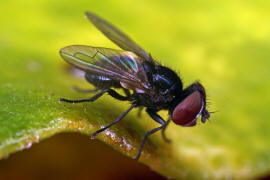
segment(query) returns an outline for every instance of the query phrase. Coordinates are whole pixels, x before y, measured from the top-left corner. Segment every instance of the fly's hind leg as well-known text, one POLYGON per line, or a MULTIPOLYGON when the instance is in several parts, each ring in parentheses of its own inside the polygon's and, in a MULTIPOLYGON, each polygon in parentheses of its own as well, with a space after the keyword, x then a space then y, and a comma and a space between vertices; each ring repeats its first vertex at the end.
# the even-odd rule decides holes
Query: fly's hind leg
POLYGON ((59 101, 62 101, 70 103, 75 103, 88 102, 92 102, 99 98, 100 97, 105 93, 107 92, 109 95, 116 99, 120 100, 125 101, 130 99, 130 96, 126 96, 126 97, 121 95, 112 89, 105 89, 103 90, 102 90, 98 93, 92 97, 87 99, 73 100, 69 100, 64 98, 60 98, 59 101))
POLYGON ((108 92, 109 95, 118 100, 124 101, 131 100, 131 95, 125 91, 126 96, 124 96, 118 93, 112 89, 109 89, 108 92))
POLYGON ((60 98, 59 101, 63 102, 74 103, 89 102, 92 102, 99 98, 100 97, 105 93, 109 91, 109 89, 105 89, 101 91, 92 97, 87 99, 73 100, 69 100, 64 98, 60 98))
POLYGON ((131 95, 129 90, 124 88, 123 89, 123 90, 126 96, 130 97, 131 95))

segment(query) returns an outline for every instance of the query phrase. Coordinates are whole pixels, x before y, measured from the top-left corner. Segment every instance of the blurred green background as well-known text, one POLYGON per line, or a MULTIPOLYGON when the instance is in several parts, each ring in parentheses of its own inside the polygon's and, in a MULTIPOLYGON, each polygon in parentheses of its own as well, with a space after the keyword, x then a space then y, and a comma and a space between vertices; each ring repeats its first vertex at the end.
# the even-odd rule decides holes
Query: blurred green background
MULTIPOLYGON (((127 103, 117 102, 107 96, 95 103, 75 106, 58 103, 58 97, 81 98, 86 96, 72 90, 71 86, 90 87, 83 79, 72 76, 68 65, 59 57, 58 50, 66 45, 79 44, 117 48, 90 24, 84 16, 86 10, 94 12, 117 26, 129 35, 158 61, 178 72, 186 86, 199 79, 206 88, 210 111, 216 111, 208 122, 192 128, 185 128, 170 124, 167 133, 173 140, 173 144, 167 145, 162 142, 159 135, 154 135, 146 147, 141 161, 164 176, 178 178, 223 178, 256 178, 268 175, 270 168, 270 123, 269 119, 270 89, 270 2, 263 0, 252 1, 246 0, 237 1, 229 0, 225 1, 197 0, 186 1, 178 0, 153 0, 141 1, 119 0, 112 1, 80 0, 73 1, 33 0, 0 1, 0 157, 4 157, 10 153, 29 147, 34 143, 58 133, 74 131, 89 134, 102 125, 112 121, 128 107, 127 103)), ((123 138, 118 144, 112 135, 102 135, 98 138, 132 158, 136 154, 138 146, 144 133, 157 125, 144 114, 140 120, 133 111, 119 126, 113 128, 117 138, 124 137, 129 141, 123 145, 123 138), (135 147, 130 150, 128 144, 135 147)), ((9 172, 6 167, 10 157, 0 163, 0 174, 9 172)), ((62 138, 58 144, 69 143, 69 138, 62 138)), ((106 163, 106 158, 99 160, 106 163)))

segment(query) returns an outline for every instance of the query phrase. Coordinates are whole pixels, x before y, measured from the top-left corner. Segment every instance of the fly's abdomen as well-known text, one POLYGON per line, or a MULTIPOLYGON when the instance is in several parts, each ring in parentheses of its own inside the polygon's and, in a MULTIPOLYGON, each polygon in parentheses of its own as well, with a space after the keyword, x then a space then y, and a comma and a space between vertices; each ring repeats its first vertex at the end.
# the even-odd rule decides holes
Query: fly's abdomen
POLYGON ((104 76, 92 74, 86 73, 85 76, 86 80, 93 85, 98 88, 103 89, 111 88, 112 87, 119 88, 121 87, 119 82, 111 79, 104 76))

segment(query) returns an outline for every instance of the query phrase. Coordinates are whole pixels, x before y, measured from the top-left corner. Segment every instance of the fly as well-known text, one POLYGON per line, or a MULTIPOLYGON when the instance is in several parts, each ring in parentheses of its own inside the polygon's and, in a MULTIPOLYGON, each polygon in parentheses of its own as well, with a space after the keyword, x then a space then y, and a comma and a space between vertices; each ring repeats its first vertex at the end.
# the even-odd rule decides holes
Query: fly
POLYGON ((170 140, 165 136, 165 130, 171 119, 175 124, 187 127, 195 126, 199 116, 201 116, 201 122, 204 123, 211 116, 206 108, 206 94, 203 86, 199 82, 195 82, 183 90, 182 81, 176 73, 170 69, 161 65, 152 58, 150 54, 145 51, 125 34, 114 26, 98 16, 90 12, 86 12, 87 18, 108 38, 123 50, 118 50, 107 48, 82 45, 73 45, 65 47, 60 50, 60 54, 63 59, 71 65, 84 71, 86 80, 96 88, 93 92, 98 92, 89 99, 71 100, 61 98, 60 101, 72 103, 93 102, 106 93, 118 100, 123 101, 128 101, 132 104, 126 111, 110 124, 94 132, 91 137, 95 138, 100 133, 107 129, 121 120, 135 107, 144 108, 150 117, 155 121, 161 125, 149 131, 145 135, 140 146, 140 148, 135 159, 138 160, 141 154, 144 145, 148 137, 161 129, 163 139, 167 142, 170 140), (169 114, 170 119, 166 121, 156 113, 161 110, 167 110, 169 114), (115 89, 124 89, 125 95, 119 94, 115 89))

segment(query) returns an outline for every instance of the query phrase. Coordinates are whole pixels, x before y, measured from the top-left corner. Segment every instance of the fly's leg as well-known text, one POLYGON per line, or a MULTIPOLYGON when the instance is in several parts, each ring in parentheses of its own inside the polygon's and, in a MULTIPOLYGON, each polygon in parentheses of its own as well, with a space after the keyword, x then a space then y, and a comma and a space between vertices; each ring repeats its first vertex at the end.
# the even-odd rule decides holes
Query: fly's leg
POLYGON ((91 138, 94 139, 96 135, 97 135, 110 127, 118 122, 123 118, 135 107, 136 107, 136 104, 132 104, 129 108, 130 109, 128 109, 121 115, 115 120, 110 124, 106 126, 105 127, 98 130, 91 135, 91 138))
POLYGON ((92 102, 99 98, 100 97, 105 93, 107 92, 110 95, 115 98, 119 100, 126 101, 124 100, 128 100, 131 98, 127 96, 127 97, 121 95, 115 91, 111 89, 105 89, 101 91, 92 97, 87 99, 73 100, 69 100, 64 98, 60 98, 59 101, 62 101, 70 103, 75 103, 88 102, 92 102))
POLYGON ((118 100, 124 101, 129 100, 130 100, 131 95, 130 94, 126 94, 126 96, 123 96, 115 91, 111 89, 109 89, 108 92, 108 94, 112 96, 114 98, 118 100))
POLYGON ((74 100, 70 100, 62 98, 59 99, 59 101, 62 101, 70 103, 75 103, 88 102, 92 102, 99 98, 100 97, 105 93, 109 91, 109 89, 105 89, 101 91, 94 96, 90 98, 86 99, 74 100))
POLYGON ((159 127, 155 128, 151 130, 146 133, 140 146, 139 152, 138 153, 136 157, 135 156, 135 160, 138 160, 142 152, 143 147, 149 135, 153 134, 158 131, 166 127, 166 123, 154 110, 147 108, 146 110, 148 114, 149 114, 151 118, 160 124, 163 124, 159 127))
POLYGON ((169 118, 166 123, 165 127, 163 128, 161 132, 163 140, 167 143, 170 143, 171 141, 169 138, 168 139, 165 133, 165 131, 168 126, 168 125, 171 121, 171 119, 169 118))
POLYGON ((131 96, 131 95, 129 90, 124 88, 123 87, 124 92, 128 98, 129 97, 131 96))

